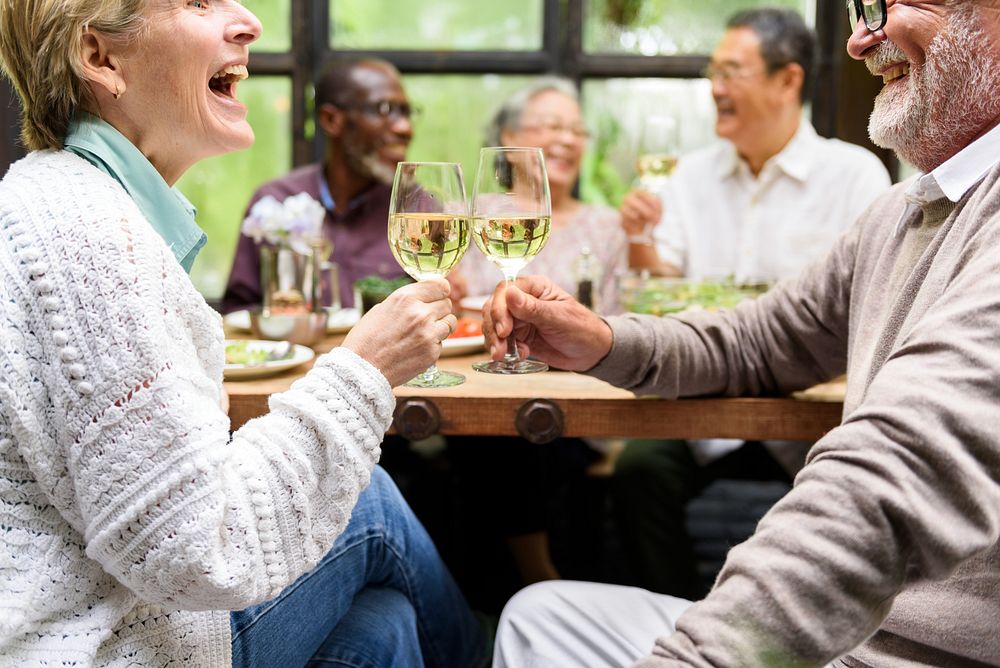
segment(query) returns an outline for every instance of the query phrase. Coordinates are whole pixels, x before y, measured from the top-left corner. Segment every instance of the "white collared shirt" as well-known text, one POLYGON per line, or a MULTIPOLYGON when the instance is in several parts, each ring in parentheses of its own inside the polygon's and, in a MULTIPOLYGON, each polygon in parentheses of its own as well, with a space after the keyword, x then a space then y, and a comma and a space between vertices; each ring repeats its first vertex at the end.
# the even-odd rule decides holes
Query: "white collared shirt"
MULTIPOLYGON (((664 216, 654 233, 660 257, 682 269, 687 277, 698 279, 733 275, 738 280, 777 280, 797 275, 810 263, 822 257, 863 212, 892 183, 882 162, 868 150, 838 140, 819 137, 810 123, 804 121, 784 149, 767 161, 756 178, 730 142, 722 142, 683 157, 662 194, 664 216)), ((704 465, 740 447, 742 439, 707 439, 689 442, 696 462, 704 465)), ((768 450, 792 474, 800 464, 802 445, 769 441, 768 450)))
POLYGON ((865 149, 834 139, 821 138, 805 120, 786 147, 766 163, 756 178, 730 142, 722 142, 683 157, 661 195, 665 214, 654 234, 661 258, 680 267, 689 278, 734 276, 738 279, 776 280, 796 275, 810 263, 824 255, 843 232, 850 227, 871 202, 891 185, 888 173, 876 156, 865 149))
POLYGON ((912 216, 915 210, 928 203, 946 197, 956 204, 1000 159, 1000 125, 998 125, 954 155, 931 172, 916 177, 904 195, 908 205, 897 222, 896 235, 902 234, 910 221, 919 222, 921 218, 912 216))

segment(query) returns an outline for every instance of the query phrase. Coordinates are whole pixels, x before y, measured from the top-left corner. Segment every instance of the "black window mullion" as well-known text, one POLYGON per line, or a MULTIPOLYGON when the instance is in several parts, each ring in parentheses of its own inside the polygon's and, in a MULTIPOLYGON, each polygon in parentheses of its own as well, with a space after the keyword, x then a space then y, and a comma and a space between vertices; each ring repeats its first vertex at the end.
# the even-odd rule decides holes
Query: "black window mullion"
POLYGON ((564 69, 561 73, 575 81, 582 88, 583 70, 581 61, 583 56, 583 27, 584 21, 583 0, 567 0, 566 8, 565 53, 563 60, 564 69))
POLYGON ((391 62, 402 71, 408 73, 435 74, 532 74, 550 71, 550 55, 542 51, 524 52, 496 51, 441 51, 379 50, 327 50, 322 57, 324 64, 344 55, 380 58, 391 62))
POLYGON ((581 75, 585 77, 604 78, 614 77, 635 78, 649 77, 688 78, 700 77, 709 61, 709 57, 700 55, 682 56, 647 56, 588 54, 581 54, 579 58, 581 75))
POLYGON ((562 0, 544 0, 543 7, 543 15, 542 34, 543 38, 542 51, 548 56, 547 72, 565 73, 564 58, 566 54, 564 47, 564 36, 562 28, 562 0))

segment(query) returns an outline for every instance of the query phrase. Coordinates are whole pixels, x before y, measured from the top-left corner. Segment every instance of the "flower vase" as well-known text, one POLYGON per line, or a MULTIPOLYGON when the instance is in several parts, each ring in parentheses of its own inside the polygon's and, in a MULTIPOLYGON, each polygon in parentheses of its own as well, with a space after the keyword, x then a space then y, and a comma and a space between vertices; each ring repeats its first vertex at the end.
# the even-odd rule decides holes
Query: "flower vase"
POLYGON ((330 244, 324 239, 308 244, 309 253, 301 253, 286 244, 260 244, 260 259, 262 298, 262 311, 266 316, 272 313, 291 314, 317 312, 323 309, 323 268, 328 262, 330 244))

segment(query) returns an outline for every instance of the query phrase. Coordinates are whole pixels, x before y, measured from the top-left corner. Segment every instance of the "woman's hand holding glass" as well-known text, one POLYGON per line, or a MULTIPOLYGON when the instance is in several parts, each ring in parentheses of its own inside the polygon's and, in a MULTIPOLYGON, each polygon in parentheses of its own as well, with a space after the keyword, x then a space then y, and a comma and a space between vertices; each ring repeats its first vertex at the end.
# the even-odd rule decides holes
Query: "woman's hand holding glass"
POLYGON ((440 341, 448 336, 458 323, 451 311, 450 289, 446 280, 435 278, 408 285, 398 289, 382 302, 374 306, 348 333, 343 343, 344 347, 354 352, 380 370, 392 386, 403 384, 435 363, 440 354, 440 341))
MULTIPOLYGON (((469 245, 469 218, 461 167, 456 163, 401 162, 397 166, 390 202, 388 228, 388 240, 393 255, 402 268, 413 278, 422 282, 437 278, 444 279, 462 258, 469 245)), ((433 362, 425 371, 405 385, 419 387, 446 387, 464 383, 464 375, 440 371, 433 362)), ((446 308, 447 315, 439 316, 448 327, 446 332, 437 331, 437 353, 440 354, 440 342, 448 336, 455 327, 455 316, 451 314, 450 303, 446 308)))
MULTIPOLYGON (((489 147, 481 150, 472 200, 472 219, 473 237, 477 246, 487 258, 502 270, 506 287, 512 285, 519 271, 544 247, 551 231, 551 204, 548 181, 542 151, 536 148, 502 147, 489 147)), ((518 353, 515 336, 507 336, 507 353, 502 360, 475 363, 472 368, 487 373, 512 374, 534 373, 547 370, 549 366, 539 361, 522 359, 518 353)))

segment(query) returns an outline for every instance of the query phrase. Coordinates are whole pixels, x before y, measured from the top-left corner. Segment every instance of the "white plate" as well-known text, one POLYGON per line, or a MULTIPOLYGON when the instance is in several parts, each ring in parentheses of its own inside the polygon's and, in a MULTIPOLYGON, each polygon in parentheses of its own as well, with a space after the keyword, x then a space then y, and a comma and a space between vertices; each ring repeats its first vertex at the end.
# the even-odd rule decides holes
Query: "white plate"
POLYGON ((360 319, 360 309, 351 307, 353 308, 344 308, 331 312, 328 319, 327 328, 327 333, 345 333, 351 329, 360 319))
POLYGON ((484 335, 445 339, 442 343, 441 357, 470 354, 484 349, 485 339, 484 335))
MULTIPOLYGON (((310 348, 300 345, 292 345, 292 356, 285 359, 269 361, 257 364, 225 364, 224 369, 224 380, 238 380, 258 378, 279 373, 295 367, 311 360, 315 354, 310 348)), ((271 351, 280 346, 285 346, 284 342, 259 340, 248 340, 248 348, 252 350, 264 350, 271 351)), ((235 340, 227 340, 225 344, 235 343, 235 340)))
POLYGON ((485 303, 491 295, 482 295, 478 296, 472 296, 466 297, 460 300, 459 305, 461 310, 477 315, 480 314, 485 303))
MULTIPOLYGON (((328 334, 346 333, 360 320, 360 314, 358 308, 344 308, 330 313, 326 330, 328 334)), ((238 331, 251 331, 249 311, 241 310, 224 315, 224 322, 230 329, 238 331)))

